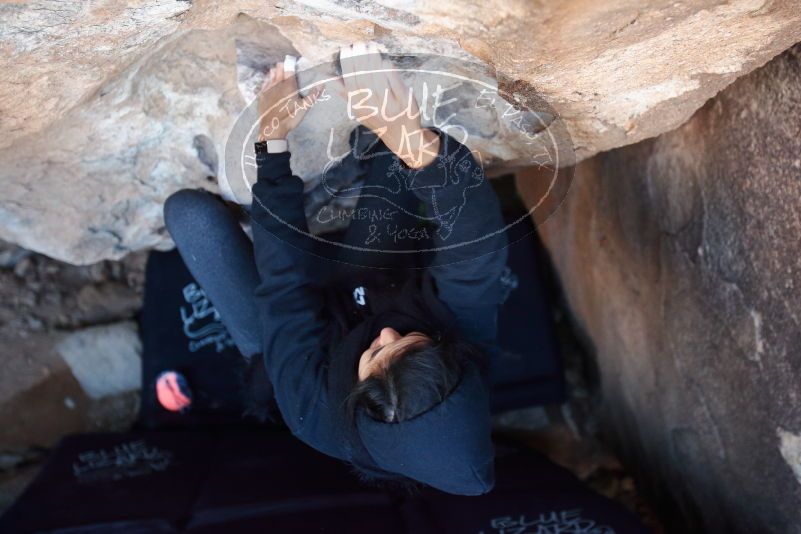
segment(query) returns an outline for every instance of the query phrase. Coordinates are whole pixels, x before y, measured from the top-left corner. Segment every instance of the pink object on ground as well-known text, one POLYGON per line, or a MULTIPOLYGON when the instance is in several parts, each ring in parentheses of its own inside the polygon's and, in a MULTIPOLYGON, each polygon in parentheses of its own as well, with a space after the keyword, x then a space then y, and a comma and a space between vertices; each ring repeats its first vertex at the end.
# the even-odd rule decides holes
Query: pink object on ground
POLYGON ((192 396, 185 378, 180 374, 174 371, 165 371, 160 374, 156 381, 156 390, 158 401, 167 411, 178 412, 188 409, 192 402, 192 396))

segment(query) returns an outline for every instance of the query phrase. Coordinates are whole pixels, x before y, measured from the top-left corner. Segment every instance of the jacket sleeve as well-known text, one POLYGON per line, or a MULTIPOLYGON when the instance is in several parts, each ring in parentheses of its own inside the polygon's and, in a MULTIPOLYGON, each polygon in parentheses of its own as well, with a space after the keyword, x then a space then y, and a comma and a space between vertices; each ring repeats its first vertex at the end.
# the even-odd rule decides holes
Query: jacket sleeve
POLYGON ((507 241, 504 223, 498 199, 484 174, 483 169, 469 149, 445 133, 440 132, 440 153, 430 165, 417 171, 407 169, 410 188, 425 204, 427 217, 434 222, 433 239, 436 251, 430 266, 431 273, 436 282, 439 298, 451 308, 463 333, 474 342, 481 344, 494 344, 497 330, 497 313, 504 294, 500 282, 507 260, 507 241))
POLYGON ((313 253, 313 238, 309 237, 303 207, 303 181, 292 174, 289 163, 290 153, 257 155, 258 179, 253 188, 253 204, 251 210, 255 257, 261 280, 255 295, 263 332, 263 356, 267 373, 274 387, 276 400, 287 425, 294 434, 321 451, 339 457, 338 451, 326 450, 334 444, 320 436, 330 430, 325 407, 327 400, 326 378, 327 374, 326 345, 332 324, 325 312, 322 289, 315 283, 315 270, 320 268, 313 253))

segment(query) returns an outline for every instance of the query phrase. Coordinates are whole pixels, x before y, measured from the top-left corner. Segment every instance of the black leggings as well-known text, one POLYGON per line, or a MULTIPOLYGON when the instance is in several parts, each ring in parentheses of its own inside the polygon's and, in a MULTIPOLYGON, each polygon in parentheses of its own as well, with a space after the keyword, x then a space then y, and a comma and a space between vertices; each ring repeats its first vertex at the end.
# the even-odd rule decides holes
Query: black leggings
MULTIPOLYGON (((255 262, 252 242, 242 229, 235 214, 217 197, 205 191, 187 189, 176 192, 167 199, 164 210, 166 226, 190 272, 219 312, 222 320, 242 354, 247 357, 262 352, 261 328, 253 292, 261 280, 255 262)), ((330 245, 321 249, 321 264, 335 254, 337 261, 325 266, 321 265, 320 273, 336 272, 338 277, 358 276, 365 266, 384 268, 421 267, 425 262, 422 254, 383 254, 359 252, 330 245)), ((354 217, 344 235, 334 241, 363 246, 372 231, 370 219, 354 217)), ((386 210, 387 203, 372 196, 366 195, 359 198, 357 209, 386 210)), ((410 192, 395 197, 410 211, 419 210, 419 200, 410 192)), ((419 248, 422 243, 384 241, 380 247, 410 250, 419 248)), ((405 218, 402 213, 396 215, 394 221, 410 227, 416 220, 405 218)), ((389 178, 378 172, 376 177, 369 177, 365 185, 373 185, 389 178)))
POLYGON ((258 313, 253 294, 260 280, 255 262, 252 243, 241 227, 234 213, 217 197, 205 191, 185 189, 177 192, 169 197, 165 204, 164 213, 166 226, 190 272, 203 289, 220 314, 221 319, 241 353, 247 357, 261 352, 261 339, 258 313))

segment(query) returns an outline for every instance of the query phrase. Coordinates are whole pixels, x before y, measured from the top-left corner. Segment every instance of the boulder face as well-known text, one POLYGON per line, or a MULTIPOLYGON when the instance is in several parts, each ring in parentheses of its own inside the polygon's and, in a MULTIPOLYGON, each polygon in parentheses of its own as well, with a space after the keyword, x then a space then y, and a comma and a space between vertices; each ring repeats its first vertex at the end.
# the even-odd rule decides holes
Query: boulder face
MULTIPOLYGON (((0 66, 4 73, 0 83, 0 237, 68 262, 85 264, 143 249, 170 246, 160 211, 166 195, 182 187, 217 188, 214 182, 229 130, 246 103, 237 80, 245 65, 280 60, 287 54, 303 55, 312 65, 329 59, 340 46, 357 40, 375 40, 391 53, 423 52, 479 60, 494 70, 499 81, 518 92, 535 91, 555 108, 574 143, 578 159, 669 131, 685 121, 707 98, 801 39, 801 14, 794 0, 698 0, 692 3, 652 0, 646 3, 512 0, 429 2, 342 1, 182 0, 139 0, 135 2, 35 0, 0 4, 0 66)), ((519 161, 520 153, 493 152, 498 163, 519 161)), ((310 161, 301 144, 294 151, 298 161, 310 161)))
POLYGON ((659 137, 591 158, 578 166, 571 189, 559 211, 540 228, 562 282, 568 304, 596 352, 603 400, 604 428, 639 476, 643 487, 672 502, 687 521, 677 531, 700 529, 710 532, 801 532, 801 240, 801 46, 797 46, 734 84, 704 106, 683 127, 659 137))

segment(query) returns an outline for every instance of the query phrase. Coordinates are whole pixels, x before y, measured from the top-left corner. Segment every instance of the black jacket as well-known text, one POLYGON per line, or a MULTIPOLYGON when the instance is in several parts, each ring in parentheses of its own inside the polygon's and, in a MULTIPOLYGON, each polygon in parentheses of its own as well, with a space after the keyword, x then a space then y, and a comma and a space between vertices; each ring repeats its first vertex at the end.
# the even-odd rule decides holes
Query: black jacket
MULTIPOLYGON (((362 413, 357 419, 358 451, 343 436, 343 422, 338 409, 340 392, 333 392, 329 375, 344 359, 331 360, 358 336, 368 340, 381 325, 370 310, 364 311, 364 326, 343 332, 342 308, 330 296, 330 272, 338 266, 320 255, 320 241, 308 235, 303 202, 303 182, 291 173, 288 153, 257 156, 258 179, 253 191, 252 211, 255 255, 262 281, 257 293, 264 338, 264 363, 283 419, 295 436, 320 451, 359 466, 367 455, 371 465, 386 472, 400 474, 448 492, 473 496, 491 490, 494 480, 487 381, 476 365, 469 365, 457 387, 440 405, 410 420, 395 424, 376 421, 362 413)), ((431 237, 436 250, 425 272, 414 271, 421 294, 414 304, 379 303, 383 312, 408 317, 423 308, 429 316, 417 318, 450 328, 492 354, 495 335, 497 311, 503 295, 499 282, 506 260, 506 239, 497 199, 468 149, 443 133, 440 151, 434 163, 419 171, 397 167, 396 158, 381 157, 370 160, 367 173, 387 174, 390 165, 401 172, 405 187, 421 200, 437 226, 431 237), (452 246, 473 239, 473 245, 452 246)), ((357 269, 339 276, 336 289, 347 298, 356 298, 355 288, 370 288, 369 270, 357 269)), ((362 352, 367 345, 347 349, 362 352)), ((350 353, 347 366, 355 360, 350 353)))

